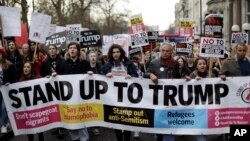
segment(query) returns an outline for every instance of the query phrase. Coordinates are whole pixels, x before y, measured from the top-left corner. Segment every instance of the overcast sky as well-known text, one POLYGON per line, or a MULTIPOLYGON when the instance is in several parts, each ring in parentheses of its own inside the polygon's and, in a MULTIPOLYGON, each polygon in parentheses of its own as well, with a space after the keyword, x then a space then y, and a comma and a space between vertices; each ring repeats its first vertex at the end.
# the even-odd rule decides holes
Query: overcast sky
POLYGON ((130 9, 132 10, 132 14, 137 14, 142 13, 144 24, 149 25, 159 25, 160 31, 163 30, 168 29, 169 25, 170 24, 174 22, 175 14, 174 15, 175 8, 175 4, 179 2, 179 0, 130 0, 130 9))

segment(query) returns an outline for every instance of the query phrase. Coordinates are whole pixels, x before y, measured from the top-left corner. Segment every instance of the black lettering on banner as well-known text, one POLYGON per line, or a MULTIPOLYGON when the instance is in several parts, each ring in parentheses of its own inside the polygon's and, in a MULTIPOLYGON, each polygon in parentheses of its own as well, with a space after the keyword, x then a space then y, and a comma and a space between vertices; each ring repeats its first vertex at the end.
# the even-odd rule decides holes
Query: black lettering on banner
POLYGON ((95 80, 95 87, 96 95, 96 99, 100 99, 100 94, 105 94, 106 93, 108 89, 108 85, 105 81, 95 80))
POLYGON ((132 83, 128 88, 128 98, 130 102, 135 104, 140 102, 142 100, 143 96, 143 90, 141 85, 137 83, 132 83), (138 92, 137 96, 135 99, 133 96, 133 92, 134 88, 137 88, 138 92))
POLYGON ((48 101, 53 101, 53 96, 56 97, 57 100, 60 100, 60 96, 58 83, 56 80, 54 83, 54 88, 50 83, 46 83, 45 85, 48 98, 48 101))
POLYGON ((193 100, 193 94, 192 96, 193 92, 192 85, 188 85, 188 97, 186 101, 184 99, 183 89, 183 85, 179 85, 179 92, 178 97, 179 95, 179 101, 181 105, 185 105, 186 106, 191 104, 193 100))
POLYGON ((222 97, 226 97, 227 96, 229 91, 229 87, 225 84, 215 84, 215 104, 220 104, 221 103, 221 99, 222 97), (222 92, 220 91, 222 88, 223 91, 222 92))
POLYGON ((59 84, 61 95, 62 101, 66 101, 70 99, 73 95, 73 88, 70 82, 66 81, 60 81, 59 84), (65 96, 64 87, 66 87, 68 91, 67 92, 65 96))
POLYGON ((172 106, 176 106, 177 104, 176 100, 175 99, 176 95, 177 97, 177 88, 175 86, 169 85, 165 85, 164 88, 164 105, 169 106, 169 101, 171 102, 172 106))
POLYGON ((90 99, 94 96, 94 80, 89 80, 89 85, 90 86, 86 87, 86 89, 89 88, 89 94, 86 94, 85 91, 85 83, 84 82, 86 81, 82 80, 80 82, 80 94, 81 98, 85 100, 90 99))
POLYGON ((104 120, 105 122, 122 124, 124 125, 128 125, 144 127, 154 127, 154 109, 135 108, 127 107, 120 107, 116 106, 104 105, 104 120))
POLYGON ((48 102, 45 96, 45 95, 42 90, 40 86, 41 85, 34 85, 34 91, 33 89, 34 94, 32 95, 34 95, 33 100, 33 105, 37 105, 38 103, 38 101, 42 101, 43 103, 47 103, 48 102))
POLYGON ((161 85, 149 85, 149 89, 153 89, 153 105, 158 105, 158 100, 159 90, 162 90, 163 88, 163 86, 161 85))
POLYGON ((114 86, 117 87, 118 87, 118 102, 123 102, 123 89, 124 87, 128 87, 128 84, 127 83, 119 82, 114 82, 114 86))
POLYGON ((201 100, 201 104, 205 105, 207 101, 207 99, 209 100, 208 104, 213 104, 213 88, 212 84, 209 84, 205 85, 205 89, 204 93, 201 85, 194 85, 195 99, 195 104, 198 105, 200 104, 200 100, 201 100))
POLYGON ((19 88, 19 92, 22 93, 23 93, 25 100, 26 106, 31 106, 31 103, 29 95, 29 91, 33 90, 32 89, 31 87, 25 87, 23 88, 19 88))
POLYGON ((10 89, 8 96, 9 94, 10 99, 14 101, 14 103, 13 101, 11 105, 15 108, 19 108, 23 105, 22 104, 21 100, 17 97, 15 96, 19 93, 18 92, 16 89, 12 89, 11 91, 10 89))

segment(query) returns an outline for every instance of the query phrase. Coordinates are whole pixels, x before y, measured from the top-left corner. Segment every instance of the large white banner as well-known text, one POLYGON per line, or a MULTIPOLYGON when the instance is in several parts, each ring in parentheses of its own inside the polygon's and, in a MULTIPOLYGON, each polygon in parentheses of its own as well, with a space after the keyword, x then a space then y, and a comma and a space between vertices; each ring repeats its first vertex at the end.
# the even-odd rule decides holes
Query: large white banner
POLYGON ((21 13, 20 15, 21 10, 20 8, 12 7, 8 7, 0 6, 0 13, 4 37, 15 36, 21 36, 21 13))
POLYGON ((48 37, 50 29, 51 21, 51 16, 45 15, 47 14, 36 13, 32 13, 30 28, 29 37, 30 40, 36 42, 41 43, 45 43, 46 39, 46 37, 48 37))
POLYGON ((110 78, 100 75, 63 75, 55 77, 38 79, 12 84, 8 86, 2 86, 1 89, 8 112, 8 115, 15 135, 42 132, 53 128, 60 127, 71 129, 76 129, 84 127, 99 126, 151 133, 174 134, 191 134, 195 135, 202 134, 220 134, 229 132, 229 125, 236 124, 250 124, 250 77, 231 77, 224 81, 219 78, 208 78, 197 81, 195 79, 188 82, 183 79, 160 79, 158 85, 153 84, 150 79, 134 78, 127 80, 123 77, 116 77, 110 78))

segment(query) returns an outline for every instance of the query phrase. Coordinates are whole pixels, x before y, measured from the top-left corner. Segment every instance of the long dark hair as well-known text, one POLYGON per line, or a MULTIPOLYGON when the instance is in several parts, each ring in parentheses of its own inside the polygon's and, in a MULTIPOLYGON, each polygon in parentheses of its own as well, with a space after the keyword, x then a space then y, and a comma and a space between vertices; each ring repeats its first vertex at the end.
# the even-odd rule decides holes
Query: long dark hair
POLYGON ((199 57, 195 60, 194 65, 196 71, 197 69, 198 61, 200 60, 204 60, 206 62, 207 68, 205 69, 208 69, 208 66, 207 59, 202 57, 199 57))
MULTIPOLYGON (((32 78, 35 77, 35 73, 34 64, 32 61, 28 61, 24 62, 23 68, 24 66, 24 65, 28 63, 29 65, 30 63, 31 69, 31 76, 32 78)), ((23 72, 22 76, 25 77, 26 77, 23 72)))
POLYGON ((120 53, 121 53, 120 60, 124 59, 125 63, 126 62, 128 61, 128 57, 127 59, 126 54, 124 50, 120 45, 116 44, 112 44, 110 48, 109 47, 108 55, 109 61, 112 62, 114 61, 114 59, 112 55, 113 53, 113 49, 119 49, 120 53))

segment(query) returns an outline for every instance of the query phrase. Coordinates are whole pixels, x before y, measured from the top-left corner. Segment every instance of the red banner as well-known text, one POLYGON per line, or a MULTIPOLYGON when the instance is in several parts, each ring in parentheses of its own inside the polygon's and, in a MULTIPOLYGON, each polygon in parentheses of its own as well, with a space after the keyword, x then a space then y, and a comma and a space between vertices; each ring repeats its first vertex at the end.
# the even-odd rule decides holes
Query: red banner
POLYGON ((27 44, 28 42, 28 37, 27 24, 26 23, 22 23, 21 28, 21 37, 15 37, 15 42, 17 46, 22 47, 23 44, 27 44))

